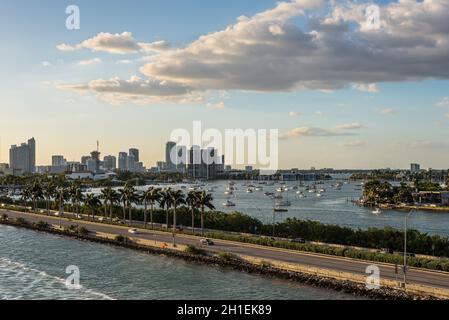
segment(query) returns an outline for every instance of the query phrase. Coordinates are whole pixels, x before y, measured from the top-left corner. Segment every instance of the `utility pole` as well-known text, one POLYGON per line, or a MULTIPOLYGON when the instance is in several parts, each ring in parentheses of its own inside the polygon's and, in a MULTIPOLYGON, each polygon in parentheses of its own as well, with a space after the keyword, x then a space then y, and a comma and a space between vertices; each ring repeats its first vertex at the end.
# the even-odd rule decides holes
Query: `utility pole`
POLYGON ((407 238, 408 220, 409 216, 413 213, 413 210, 412 210, 405 216, 405 220, 404 239, 404 268, 403 272, 404 278, 404 289, 406 288, 407 280, 407 238))

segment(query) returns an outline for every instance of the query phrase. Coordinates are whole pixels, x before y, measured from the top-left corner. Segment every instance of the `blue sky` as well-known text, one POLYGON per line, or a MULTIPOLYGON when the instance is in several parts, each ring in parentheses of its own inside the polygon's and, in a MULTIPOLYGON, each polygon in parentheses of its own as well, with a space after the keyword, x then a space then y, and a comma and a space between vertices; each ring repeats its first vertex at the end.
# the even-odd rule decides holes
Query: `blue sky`
POLYGON ((298 13, 285 18, 272 11, 279 5, 273 0, 217 1, 190 0, 150 1, 8 1, 2 1, 0 36, 3 40, 0 52, 0 104, 3 117, 0 118, 0 162, 7 162, 9 145, 19 143, 34 135, 38 144, 38 164, 49 164, 52 154, 64 154, 68 160, 77 160, 95 148, 96 141, 100 139, 102 154, 116 154, 131 147, 139 148, 146 166, 150 167, 163 156, 165 142, 174 128, 192 128, 192 121, 201 120, 204 127, 221 129, 232 128, 278 128, 283 138, 280 142, 280 163, 282 167, 299 167, 372 168, 381 167, 404 168, 411 162, 420 162, 424 167, 447 168, 449 163, 449 145, 446 138, 449 132, 449 91, 448 71, 449 61, 448 38, 438 33, 438 23, 449 7, 446 1, 427 0, 416 4, 435 16, 435 24, 425 20, 410 2, 377 2, 387 23, 377 35, 359 29, 363 22, 357 21, 358 5, 368 5, 362 1, 341 4, 348 13, 342 21, 335 18, 340 4, 308 8, 307 0, 296 0, 298 13), (107 95, 91 84, 92 80, 120 79, 124 81, 134 76, 147 80, 168 81, 175 94, 168 99, 156 94, 135 95, 134 87, 129 85, 107 95), (100 32, 122 37, 124 32, 130 32, 136 43, 152 44, 159 41, 170 43, 170 47, 161 51, 113 53, 107 47, 97 48, 97 43, 78 48, 83 41, 95 38, 100 32), (311 53, 303 54, 313 34, 331 34, 321 21, 319 27, 309 24, 313 18, 322 19, 332 20, 324 24, 338 31, 345 23, 355 29, 346 33, 332 49, 334 54, 327 56, 327 49, 334 44, 330 37, 319 42, 324 48, 310 47, 311 53), (362 45, 368 39, 374 40, 380 53, 365 61, 362 54, 354 54, 353 62, 343 67, 348 34, 362 45), (394 10, 412 11, 416 22, 435 29, 435 35, 422 35, 411 29, 400 29, 392 19, 394 10), (71 4, 79 5, 81 13, 81 30, 67 30, 65 8, 71 4), (438 40, 439 45, 422 49, 427 40, 438 40), (57 50, 60 44, 71 46, 69 51, 57 50), (247 40, 257 41, 257 47, 247 47, 247 40), (247 21, 236 24, 239 16, 246 16, 247 21), (239 71, 241 60, 249 69, 239 71), (239 38, 235 45, 228 45, 228 40, 239 38), (196 41, 207 34, 209 41, 196 41), (402 49, 397 38, 407 43, 402 49), (269 18, 253 18, 262 13, 269 18), (214 77, 214 72, 228 78, 214 77), (262 33, 269 27, 271 34, 262 33), (315 56, 325 60, 315 61, 315 56), (304 8, 306 15, 299 13, 304 8))

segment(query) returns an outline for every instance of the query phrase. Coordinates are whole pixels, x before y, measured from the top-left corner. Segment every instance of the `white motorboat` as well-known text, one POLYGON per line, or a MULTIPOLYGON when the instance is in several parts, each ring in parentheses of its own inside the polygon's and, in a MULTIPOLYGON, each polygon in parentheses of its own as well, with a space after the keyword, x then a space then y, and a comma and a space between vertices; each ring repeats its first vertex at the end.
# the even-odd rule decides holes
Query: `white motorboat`
POLYGON ((222 204, 224 205, 222 206, 227 207, 234 207, 237 205, 231 201, 228 200, 222 204))
POLYGON ((377 208, 373 211, 372 212, 373 214, 378 215, 382 213, 381 209, 379 208, 377 208))

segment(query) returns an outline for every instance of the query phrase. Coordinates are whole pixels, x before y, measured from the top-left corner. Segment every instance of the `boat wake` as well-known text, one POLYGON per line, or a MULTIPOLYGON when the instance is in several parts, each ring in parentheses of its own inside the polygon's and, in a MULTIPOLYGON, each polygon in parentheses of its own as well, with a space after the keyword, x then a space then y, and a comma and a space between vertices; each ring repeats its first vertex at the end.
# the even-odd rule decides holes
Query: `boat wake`
POLYGON ((0 257, 0 299, 5 300, 40 299, 52 299, 69 300, 73 299, 82 300, 113 300, 115 299, 105 294, 82 286, 75 290, 66 288, 65 279, 50 275, 43 271, 31 267, 19 262, 2 257, 0 257))

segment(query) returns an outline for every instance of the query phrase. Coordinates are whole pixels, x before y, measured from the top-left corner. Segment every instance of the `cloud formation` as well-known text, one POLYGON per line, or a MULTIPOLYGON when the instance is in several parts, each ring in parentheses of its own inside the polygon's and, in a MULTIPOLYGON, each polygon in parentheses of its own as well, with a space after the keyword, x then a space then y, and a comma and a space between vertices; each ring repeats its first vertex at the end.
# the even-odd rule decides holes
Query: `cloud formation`
POLYGON ((114 34, 102 32, 93 37, 73 46, 65 43, 57 45, 57 49, 61 51, 73 51, 83 49, 88 49, 95 52, 101 51, 113 54, 126 54, 142 52, 148 53, 151 52, 158 52, 170 49, 170 44, 165 41, 159 41, 151 43, 137 42, 133 37, 131 32, 124 32, 120 34, 114 34))
POLYGON ((376 83, 398 81, 421 80, 429 78, 449 79, 449 11, 448 0, 428 0, 418 1, 402 0, 381 6, 381 29, 373 30, 366 27, 365 10, 368 4, 348 2, 333 4, 330 13, 323 17, 309 17, 309 24, 305 31, 293 23, 293 19, 305 15, 307 11, 323 5, 324 1, 293 0, 289 2, 280 2, 275 8, 250 17, 240 17, 237 22, 224 30, 203 36, 181 49, 162 53, 151 62, 142 67, 141 71, 147 76, 179 82, 203 89, 214 89, 268 91, 285 91, 307 89, 333 90, 351 86, 369 92, 377 92, 376 83))
MULTIPOLYGON (((377 83, 424 80, 429 79, 449 79, 449 0, 399 0, 381 6, 381 24, 378 31, 368 27, 365 11, 370 2, 310 0, 291 0, 277 3, 274 8, 257 14, 251 17, 240 16, 234 24, 222 30, 205 35, 181 48, 172 48, 168 42, 162 41, 148 43, 136 41, 129 31, 119 34, 101 33, 76 45, 60 44, 57 49, 64 51, 86 49, 114 54, 150 53, 140 70, 148 79, 149 83, 170 83, 170 87, 188 89, 198 94, 212 90, 238 90, 262 92, 286 92, 306 89, 328 91, 346 88, 353 88, 371 93, 378 92, 377 83), (300 16, 306 21, 305 27, 300 27, 296 20, 300 16), (315 14, 326 10, 326 14, 315 14)), ((109 89, 118 94, 135 96, 135 86, 114 86, 109 89)), ((151 85, 152 90, 147 90, 145 96, 151 96, 148 92, 158 92, 157 86, 151 85)), ((96 88, 88 84, 87 88, 96 92, 96 88)), ((180 98, 186 95, 181 89, 180 98)))
POLYGON ((303 137, 324 137, 347 136, 351 136, 356 135, 355 133, 342 131, 333 129, 327 129, 315 127, 298 127, 280 135, 280 139, 302 138, 303 137))
POLYGON ((133 102, 139 104, 144 104, 162 102, 175 102, 179 103, 196 102, 201 101, 201 97, 196 94, 192 88, 167 81, 147 80, 135 76, 127 80, 123 80, 117 77, 109 79, 99 79, 91 81, 87 84, 63 85, 59 84, 57 88, 74 92, 81 94, 91 92, 98 94, 104 100, 116 104, 129 102, 133 102))

